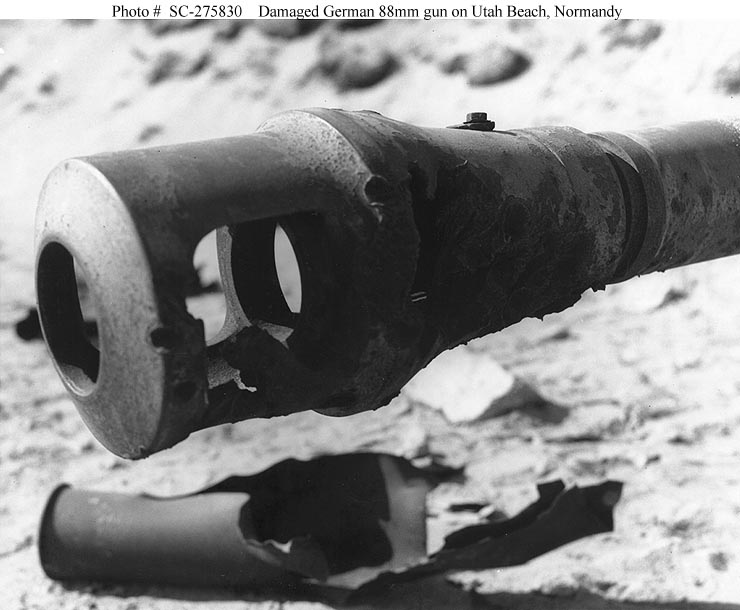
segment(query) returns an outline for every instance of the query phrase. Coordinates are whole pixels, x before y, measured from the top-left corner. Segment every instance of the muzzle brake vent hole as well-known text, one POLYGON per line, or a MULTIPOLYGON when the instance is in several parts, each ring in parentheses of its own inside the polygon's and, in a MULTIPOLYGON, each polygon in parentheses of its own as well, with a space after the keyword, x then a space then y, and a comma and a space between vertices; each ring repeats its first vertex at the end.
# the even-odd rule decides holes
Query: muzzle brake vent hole
POLYGON ((90 284, 86 281, 80 266, 75 264, 74 257, 67 248, 57 242, 49 242, 40 254, 37 270, 37 287, 40 318, 50 350, 63 378, 74 393, 83 396, 92 393, 97 383, 100 364, 100 352, 96 344, 98 335, 97 314, 93 301, 88 293, 90 284))

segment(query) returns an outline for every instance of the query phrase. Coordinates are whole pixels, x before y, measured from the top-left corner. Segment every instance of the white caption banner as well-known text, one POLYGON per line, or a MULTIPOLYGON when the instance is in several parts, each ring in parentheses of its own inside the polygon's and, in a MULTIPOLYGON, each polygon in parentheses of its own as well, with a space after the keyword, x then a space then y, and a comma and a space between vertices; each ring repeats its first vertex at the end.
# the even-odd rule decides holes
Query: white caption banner
POLYGON ((481 19, 531 18, 544 19, 638 19, 642 18, 695 20, 718 19, 740 19, 740 3, 723 0, 705 0, 701 2, 682 0, 616 0, 612 2, 576 0, 571 2, 534 2, 522 0, 510 3, 494 2, 468 2, 432 0, 372 1, 326 1, 320 2, 289 0, 236 1, 219 4, 212 4, 178 1, 153 2, 149 0, 137 0, 108 2, 99 0, 35 0, 31 2, 0 2, 0 19, 57 19, 154 18, 158 19, 179 18, 240 18, 245 19, 268 18, 344 18, 481 19))

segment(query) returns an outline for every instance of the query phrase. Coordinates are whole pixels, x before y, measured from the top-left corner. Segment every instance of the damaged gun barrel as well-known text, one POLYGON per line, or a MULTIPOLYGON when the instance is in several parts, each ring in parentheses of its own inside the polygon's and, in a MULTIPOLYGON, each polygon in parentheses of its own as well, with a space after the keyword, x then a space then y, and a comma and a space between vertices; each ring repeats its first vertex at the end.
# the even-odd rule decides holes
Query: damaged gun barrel
POLYGON ((140 458, 178 443, 195 430, 222 423, 313 410, 332 415, 345 415, 386 405, 409 379, 440 352, 530 317, 563 310, 576 302, 584 291, 645 273, 740 253, 740 121, 705 121, 631 132, 586 134, 564 126, 493 132, 486 124, 443 129, 418 128, 372 113, 320 109, 279 114, 252 135, 165 147, 109 153, 62 162, 44 185, 37 216, 37 290, 42 328, 55 365, 88 427, 109 450, 123 457, 140 458), (228 313, 222 331, 206 344, 202 322, 188 314, 185 301, 196 245, 217 227, 220 270, 228 313), (276 228, 286 232, 297 258, 301 287, 300 311, 292 311, 282 292, 275 257, 276 228), (85 276, 97 312, 98 346, 86 339, 76 285, 75 267, 85 276))

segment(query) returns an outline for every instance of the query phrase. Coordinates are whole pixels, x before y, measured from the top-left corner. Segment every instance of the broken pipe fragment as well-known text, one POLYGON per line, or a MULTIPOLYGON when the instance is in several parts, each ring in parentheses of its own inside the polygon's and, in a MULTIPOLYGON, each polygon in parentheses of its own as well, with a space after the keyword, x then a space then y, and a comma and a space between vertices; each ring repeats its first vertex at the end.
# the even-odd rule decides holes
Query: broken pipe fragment
POLYGON ((611 510, 618 499, 621 485, 612 481, 595 487, 565 489, 560 481, 540 486, 540 499, 511 520, 474 526, 449 535, 442 550, 428 558, 426 548, 426 495, 437 483, 457 475, 458 471, 422 470, 395 456, 368 453, 320 457, 310 461, 287 460, 253 476, 234 476, 192 495, 168 498, 77 490, 62 485, 53 492, 44 511, 39 538, 41 565, 48 576, 58 580, 90 580, 195 586, 256 588, 305 584, 364 594, 391 583, 455 569, 477 569, 516 565, 578 538, 613 529, 611 510))
POLYGON ((301 578, 323 581, 341 574, 340 582, 352 584, 353 571, 400 569, 417 563, 426 556, 425 495, 445 474, 420 471, 401 458, 378 453, 320 457, 307 462, 289 459, 253 476, 234 476, 192 495, 170 498, 76 490, 62 485, 50 497, 42 519, 39 543, 41 563, 48 576, 58 580, 81 579, 108 581, 132 581, 193 586, 254 586, 279 585, 301 578))

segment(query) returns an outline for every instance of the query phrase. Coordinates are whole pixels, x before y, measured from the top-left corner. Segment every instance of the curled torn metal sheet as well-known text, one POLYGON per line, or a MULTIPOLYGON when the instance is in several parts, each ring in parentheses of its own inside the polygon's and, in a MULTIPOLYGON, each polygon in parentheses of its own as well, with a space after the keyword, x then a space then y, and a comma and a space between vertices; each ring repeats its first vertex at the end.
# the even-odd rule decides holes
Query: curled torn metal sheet
POLYGON ((305 585, 363 596, 393 583, 447 571, 483 569, 518 565, 569 542, 613 528, 612 509, 619 499, 622 484, 610 481, 594 487, 565 489, 560 481, 538 486, 540 498, 513 518, 468 527, 448 535, 441 551, 427 557, 426 495, 437 483, 459 475, 460 470, 444 469, 423 470, 398 457, 382 454, 352 454, 317 458, 307 462, 289 459, 253 476, 233 476, 192 495, 168 498, 77 490, 63 485, 53 492, 44 511, 38 540, 41 563, 48 576, 59 580, 82 579, 112 582, 139 582, 193 586, 250 587, 305 585))
POLYGON ((311 409, 331 415, 345 415, 386 405, 411 377, 443 351, 531 316, 540 316, 572 306, 584 291, 641 274, 740 252, 740 131, 735 122, 707 121, 627 133, 586 134, 564 126, 504 131, 418 128, 373 113, 318 109, 278 114, 251 135, 171 146, 103 154, 63 162, 47 177, 37 212, 37 289, 42 329, 58 372, 89 429, 109 450, 123 457, 140 458, 178 443, 196 429, 256 417, 270 417, 311 409), (193 253, 201 238, 216 228, 228 316, 222 331, 206 346, 202 322, 188 314, 184 298, 193 274, 193 253), (275 266, 274 241, 278 225, 286 232, 296 253, 302 284, 300 313, 292 311, 283 296, 275 266), (75 264, 88 281, 98 315, 99 346, 86 339, 75 287, 75 264))

